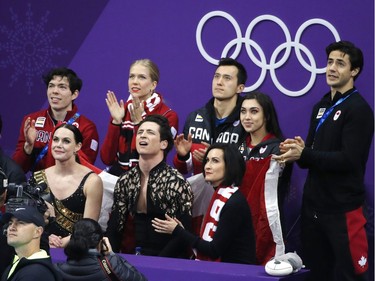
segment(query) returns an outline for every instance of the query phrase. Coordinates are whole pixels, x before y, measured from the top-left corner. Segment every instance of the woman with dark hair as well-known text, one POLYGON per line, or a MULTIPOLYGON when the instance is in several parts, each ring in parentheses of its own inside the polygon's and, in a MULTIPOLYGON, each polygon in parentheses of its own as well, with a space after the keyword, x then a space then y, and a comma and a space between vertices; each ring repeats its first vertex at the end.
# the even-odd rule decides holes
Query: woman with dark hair
POLYGON ((245 95, 240 110, 240 120, 243 127, 247 133, 245 139, 239 148, 246 161, 246 171, 243 182, 240 189, 247 199, 252 212, 254 227, 256 234, 259 228, 260 235, 256 235, 257 255, 257 264, 264 264, 275 255, 276 244, 279 243, 282 250, 284 250, 282 229, 284 200, 289 190, 292 168, 292 164, 288 164, 279 168, 281 172, 277 176, 275 183, 270 193, 259 194, 260 187, 258 181, 254 181, 260 174, 257 166, 263 169, 264 164, 274 155, 280 155, 279 145, 284 139, 278 120, 276 110, 271 98, 266 94, 259 92, 252 92, 245 95), (275 223, 269 221, 270 217, 262 219, 259 216, 266 212, 261 212, 260 205, 270 211, 275 219, 275 223), (275 228, 271 232, 270 227, 264 225, 264 220, 268 220, 270 225, 275 228), (261 201, 268 202, 262 206, 261 201), (271 203, 276 202, 270 208, 271 203))
POLYGON ((55 128, 50 145, 52 154, 55 160, 55 165, 43 170, 34 173, 35 182, 39 184, 43 182, 47 185, 47 191, 49 191, 51 204, 50 209, 50 216, 54 219, 46 226, 46 230, 49 234, 49 241, 50 247, 65 247, 68 242, 74 223, 82 218, 90 218, 98 220, 100 212, 103 190, 103 183, 99 176, 87 167, 79 163, 77 155, 82 146, 83 138, 78 128, 73 125, 64 123, 55 128))
POLYGON ((87 281, 95 280, 99 281, 101 280, 142 281, 147 281, 146 277, 130 264, 123 258, 113 252, 111 246, 107 237, 103 237, 103 233, 99 224, 94 220, 87 218, 79 220, 74 226, 72 234, 69 242, 64 251, 67 257, 67 262, 56 264, 56 267, 66 281, 74 280, 87 281), (104 262, 112 272, 105 271, 103 267, 104 262), (111 279, 108 274, 112 275, 111 279))
POLYGON ((207 149, 203 162, 205 180, 211 184, 215 190, 204 218, 201 230, 200 237, 193 234, 184 229, 181 223, 177 219, 169 217, 166 213, 166 220, 155 218, 152 222, 153 226, 157 232, 170 234, 180 237, 189 243, 196 253, 197 259, 202 260, 209 260, 236 263, 251 264, 255 263, 255 241, 250 210, 246 200, 238 188, 241 183, 245 170, 245 163, 243 158, 236 147, 232 145, 215 143, 207 149))
POLYGON ((284 139, 278 120, 277 114, 273 102, 269 96, 260 92, 252 92, 245 95, 241 105, 240 116, 241 123, 246 132, 248 133, 245 140, 240 147, 240 149, 246 160, 253 159, 257 160, 265 158, 270 155, 275 154, 280 154, 279 144, 284 139))

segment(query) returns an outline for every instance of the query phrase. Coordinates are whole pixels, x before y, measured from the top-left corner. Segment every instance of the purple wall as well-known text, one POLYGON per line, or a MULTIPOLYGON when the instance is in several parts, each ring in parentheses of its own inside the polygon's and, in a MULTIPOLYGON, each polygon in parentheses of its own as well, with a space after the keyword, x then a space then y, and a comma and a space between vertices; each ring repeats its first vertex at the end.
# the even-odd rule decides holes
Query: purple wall
MULTIPOLYGON (((326 61, 324 48, 335 39, 351 40, 362 49, 365 57, 365 67, 356 84, 361 93, 373 107, 374 100, 374 0, 355 1, 323 0, 310 1, 300 0, 272 1, 277 4, 270 5, 270 1, 232 1, 193 1, 189 0, 171 1, 164 0, 142 1, 103 0, 59 1, 19 1, 0 1, 0 76, 3 106, 1 113, 4 122, 2 146, 9 155, 14 150, 20 124, 24 114, 46 107, 45 89, 40 78, 41 74, 51 67, 66 65, 75 70, 83 79, 83 88, 77 103, 81 112, 97 123, 101 141, 105 134, 109 117, 105 102, 106 91, 110 89, 123 98, 127 99, 127 76, 130 63, 138 58, 150 58, 160 66, 161 79, 157 89, 163 94, 168 104, 179 113, 181 131, 185 118, 190 111, 203 105, 211 96, 211 81, 215 67, 213 63, 222 56, 223 51, 242 62, 249 71, 248 89, 257 88, 271 95, 277 107, 282 127, 286 136, 291 137, 297 135, 306 136, 309 116, 313 104, 328 90, 323 72, 326 61), (212 11, 221 11, 222 16, 208 17, 212 11), (301 57, 297 56, 295 50, 301 50, 301 57), (252 46, 249 53, 245 45, 252 46), (197 35, 198 26, 202 29, 197 35), (285 50, 291 52, 285 56, 285 50)), ((366 177, 370 214, 369 233, 373 236, 374 176, 374 151, 372 146, 366 177)), ((305 174, 296 167, 289 201, 292 206, 298 206, 305 174)), ((99 158, 96 165, 103 167, 99 158)), ((299 208, 293 208, 296 215, 299 208)))

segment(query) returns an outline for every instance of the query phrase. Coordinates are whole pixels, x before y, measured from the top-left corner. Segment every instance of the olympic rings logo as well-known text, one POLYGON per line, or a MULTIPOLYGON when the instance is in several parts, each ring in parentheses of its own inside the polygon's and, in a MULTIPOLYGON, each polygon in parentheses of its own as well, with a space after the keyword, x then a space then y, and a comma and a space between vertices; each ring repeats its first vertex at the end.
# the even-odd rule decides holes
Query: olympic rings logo
POLYGON ((247 53, 254 64, 261 68, 261 73, 259 79, 252 85, 245 88, 244 92, 256 90, 265 80, 267 70, 270 70, 270 75, 275 86, 285 95, 295 97, 304 95, 311 89, 315 82, 317 74, 325 73, 326 67, 317 68, 314 56, 309 49, 300 42, 301 37, 305 29, 311 25, 322 25, 329 29, 333 35, 336 41, 340 41, 340 37, 336 29, 332 24, 325 20, 317 18, 311 19, 303 23, 297 30, 294 40, 292 41, 291 35, 285 23, 277 17, 272 15, 261 15, 252 20, 248 26, 244 37, 236 20, 228 13, 221 11, 212 11, 205 15, 200 21, 197 27, 196 34, 196 40, 198 48, 202 56, 210 63, 217 65, 219 60, 212 57, 207 53, 203 46, 201 38, 203 26, 211 17, 222 17, 228 20, 234 27, 236 34, 236 38, 227 43, 222 52, 221 57, 227 57, 230 49, 235 45, 235 49, 233 53, 230 57, 236 59, 240 52, 243 44, 245 44, 247 53), (303 89, 296 91, 287 90, 278 80, 275 70, 279 68, 288 60, 292 48, 294 48, 296 56, 299 62, 305 69, 311 73, 310 79, 307 84, 303 89), (285 36, 285 42, 280 45, 274 50, 268 64, 264 53, 261 47, 255 41, 251 39, 251 34, 255 26, 262 21, 271 21, 279 25, 285 36), (276 60, 281 51, 285 49, 284 55, 277 62, 276 60), (300 51, 304 52, 309 61, 309 64, 302 56, 300 51), (253 53, 252 48, 255 49, 259 56, 259 60, 253 53))

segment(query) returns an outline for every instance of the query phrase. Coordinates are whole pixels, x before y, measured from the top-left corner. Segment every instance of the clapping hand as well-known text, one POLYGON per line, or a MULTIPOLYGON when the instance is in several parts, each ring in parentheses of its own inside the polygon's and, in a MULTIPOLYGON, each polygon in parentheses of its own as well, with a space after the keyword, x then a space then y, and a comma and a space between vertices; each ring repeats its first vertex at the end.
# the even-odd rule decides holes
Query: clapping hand
POLYGON ((37 135, 37 131, 35 127, 35 120, 33 120, 29 117, 28 117, 25 122, 24 125, 24 129, 23 129, 25 140, 24 149, 27 154, 30 155, 33 149, 34 145, 37 135))
POLYGON ((144 104, 140 100, 138 97, 132 96, 132 105, 129 110, 130 112, 131 119, 134 124, 138 124, 142 121, 142 117, 144 110, 144 104))
POLYGON ((297 136, 293 139, 287 139, 283 142, 281 142, 279 148, 280 146, 281 155, 274 155, 273 158, 274 159, 280 163, 291 162, 299 160, 301 156, 302 152, 305 147, 305 145, 304 140, 299 136, 297 136))
POLYGON ((184 134, 180 134, 178 135, 177 135, 175 140, 174 143, 176 150, 177 154, 180 156, 185 156, 189 153, 192 146, 192 135, 190 134, 188 134, 188 139, 186 139, 184 138, 184 134))
POLYGON ((112 91, 108 91, 107 94, 106 103, 110 113, 113 120, 112 122, 117 125, 121 124, 123 119, 125 115, 124 101, 121 99, 119 104, 118 102, 115 93, 112 91))
POLYGON ((192 154, 193 154, 194 159, 195 159, 200 162, 202 163, 207 150, 210 146, 210 144, 205 142, 201 142, 201 143, 204 147, 203 148, 195 149, 192 154))

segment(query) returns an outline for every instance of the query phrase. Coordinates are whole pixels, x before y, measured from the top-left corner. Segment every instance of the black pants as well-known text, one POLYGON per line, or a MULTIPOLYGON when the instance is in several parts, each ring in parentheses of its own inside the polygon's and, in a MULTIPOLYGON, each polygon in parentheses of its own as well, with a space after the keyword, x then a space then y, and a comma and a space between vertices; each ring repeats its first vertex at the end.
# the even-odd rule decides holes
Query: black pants
POLYGON ((302 210, 301 233, 301 238, 303 249, 303 261, 306 266, 311 272, 310 277, 306 280, 327 281, 339 280, 337 281, 356 280, 367 280, 368 258, 368 244, 365 227, 366 221, 361 208, 345 213, 331 214, 317 212, 304 206, 302 210))

